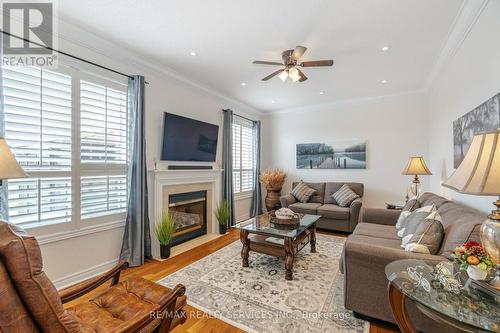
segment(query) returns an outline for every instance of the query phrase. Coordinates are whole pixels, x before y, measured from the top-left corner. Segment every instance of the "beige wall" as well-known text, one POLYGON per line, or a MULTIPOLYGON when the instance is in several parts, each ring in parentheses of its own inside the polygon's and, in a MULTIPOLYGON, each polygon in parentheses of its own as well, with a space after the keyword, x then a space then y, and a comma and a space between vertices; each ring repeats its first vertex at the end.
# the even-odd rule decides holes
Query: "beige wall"
POLYGON ((453 173, 453 121, 476 107, 491 97, 500 92, 500 1, 490 1, 456 53, 445 66, 433 83, 429 96, 429 142, 430 166, 434 172, 430 184, 433 191, 464 203, 485 212, 492 210, 493 197, 480 197, 460 194, 442 187, 440 183, 453 173))
MULTIPOLYGON (((286 111, 266 119, 264 129, 264 165, 283 168, 288 175, 283 193, 290 191, 291 182, 299 180, 310 181, 331 181, 360 182, 365 184, 364 206, 383 207, 387 200, 403 200, 407 186, 411 183, 411 177, 400 175, 410 155, 420 154, 427 158, 427 125, 425 95, 419 94, 403 95, 370 100, 353 101, 342 105, 325 105, 286 111), (296 169, 296 144, 305 143, 367 140, 367 170, 350 170, 328 169, 304 170, 296 169)), ((422 176, 423 185, 426 189, 427 179, 422 176)))

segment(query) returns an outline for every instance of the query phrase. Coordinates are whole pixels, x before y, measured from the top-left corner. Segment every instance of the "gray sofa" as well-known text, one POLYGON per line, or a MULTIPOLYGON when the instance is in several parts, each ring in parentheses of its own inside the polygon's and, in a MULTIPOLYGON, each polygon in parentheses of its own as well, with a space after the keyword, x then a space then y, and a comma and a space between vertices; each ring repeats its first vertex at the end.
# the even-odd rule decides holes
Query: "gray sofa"
MULTIPOLYGON (((362 198, 364 191, 364 185, 360 183, 328 182, 320 183, 304 183, 317 191, 306 204, 299 202, 290 194, 280 197, 282 207, 287 207, 297 213, 321 215, 316 227, 324 229, 347 232, 352 232, 356 226, 359 220, 359 216, 362 204, 361 198, 354 200, 349 207, 342 207, 330 196, 337 191, 345 184, 349 185, 352 190, 362 198)), ((299 183, 295 181, 292 185, 292 189, 299 183)))
MULTIPOLYGON (((454 248, 470 240, 479 241, 479 232, 481 223, 485 220, 486 216, 480 212, 431 193, 424 193, 419 199, 422 206, 435 204, 442 219, 444 230, 444 236, 438 255, 423 254, 407 252, 400 247, 401 239, 397 235, 395 224, 400 212, 395 210, 365 208, 362 220, 346 241, 343 254, 340 260, 340 270, 345 276, 345 307, 354 312, 361 315, 395 323, 390 308, 387 291, 388 282, 384 271, 386 264, 399 259, 420 259, 439 262, 447 259, 454 248)), ((440 327, 420 313, 410 301, 408 305, 409 316, 418 330, 424 332, 449 332, 454 331, 449 328, 440 327)))

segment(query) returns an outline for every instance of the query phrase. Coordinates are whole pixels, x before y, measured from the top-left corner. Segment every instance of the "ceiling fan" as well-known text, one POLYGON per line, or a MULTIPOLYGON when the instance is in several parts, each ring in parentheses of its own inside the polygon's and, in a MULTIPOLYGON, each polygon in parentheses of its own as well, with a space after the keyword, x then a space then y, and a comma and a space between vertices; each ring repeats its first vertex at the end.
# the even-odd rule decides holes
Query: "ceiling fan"
POLYGON ((306 47, 302 46, 297 46, 292 50, 286 50, 282 52, 283 63, 266 61, 253 61, 254 64, 274 65, 283 66, 285 67, 278 70, 263 78, 262 80, 266 81, 277 75, 284 83, 288 77, 294 82, 302 82, 307 80, 307 76, 297 67, 313 67, 332 66, 334 62, 333 60, 323 60, 298 62, 307 49, 306 47))

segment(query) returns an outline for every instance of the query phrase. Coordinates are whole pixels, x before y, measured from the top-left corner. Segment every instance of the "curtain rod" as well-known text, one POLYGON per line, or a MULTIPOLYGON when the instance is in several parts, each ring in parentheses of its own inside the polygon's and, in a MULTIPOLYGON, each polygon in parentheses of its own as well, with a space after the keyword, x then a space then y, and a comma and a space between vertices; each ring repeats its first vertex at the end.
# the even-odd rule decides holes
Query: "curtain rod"
MULTIPOLYGON (((232 114, 236 116, 252 122, 255 122, 255 120, 239 115, 233 112, 234 113, 232 114)), ((231 109, 223 109, 222 111, 224 112, 229 110, 231 109)))
MULTIPOLYGON (((123 73, 96 63, 70 54, 47 46, 30 40, 10 33, 2 30, 0 30, 3 34, 20 39, 28 43, 30 43, 41 47, 58 53, 69 57, 80 61, 106 70, 132 79, 136 79, 133 76, 123 73)), ((145 84, 149 84, 149 83, 145 81, 145 84)))

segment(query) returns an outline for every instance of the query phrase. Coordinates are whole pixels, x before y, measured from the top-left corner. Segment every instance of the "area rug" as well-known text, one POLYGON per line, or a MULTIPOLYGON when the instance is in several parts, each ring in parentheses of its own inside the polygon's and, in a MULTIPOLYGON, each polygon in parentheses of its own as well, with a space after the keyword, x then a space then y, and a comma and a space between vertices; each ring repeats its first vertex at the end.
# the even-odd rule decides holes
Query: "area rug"
POLYGON ((161 280, 160 283, 171 288, 180 282, 186 286, 188 301, 190 305, 248 332, 285 332, 289 333, 318 332, 361 333, 369 332, 369 323, 355 318, 352 313, 343 307, 343 276, 338 270, 339 260, 345 239, 340 237, 317 234, 317 253, 310 253, 309 245, 302 249, 295 260, 293 281, 285 281, 284 259, 251 252, 249 259, 250 267, 242 268, 240 253, 242 245, 237 241, 161 280))

